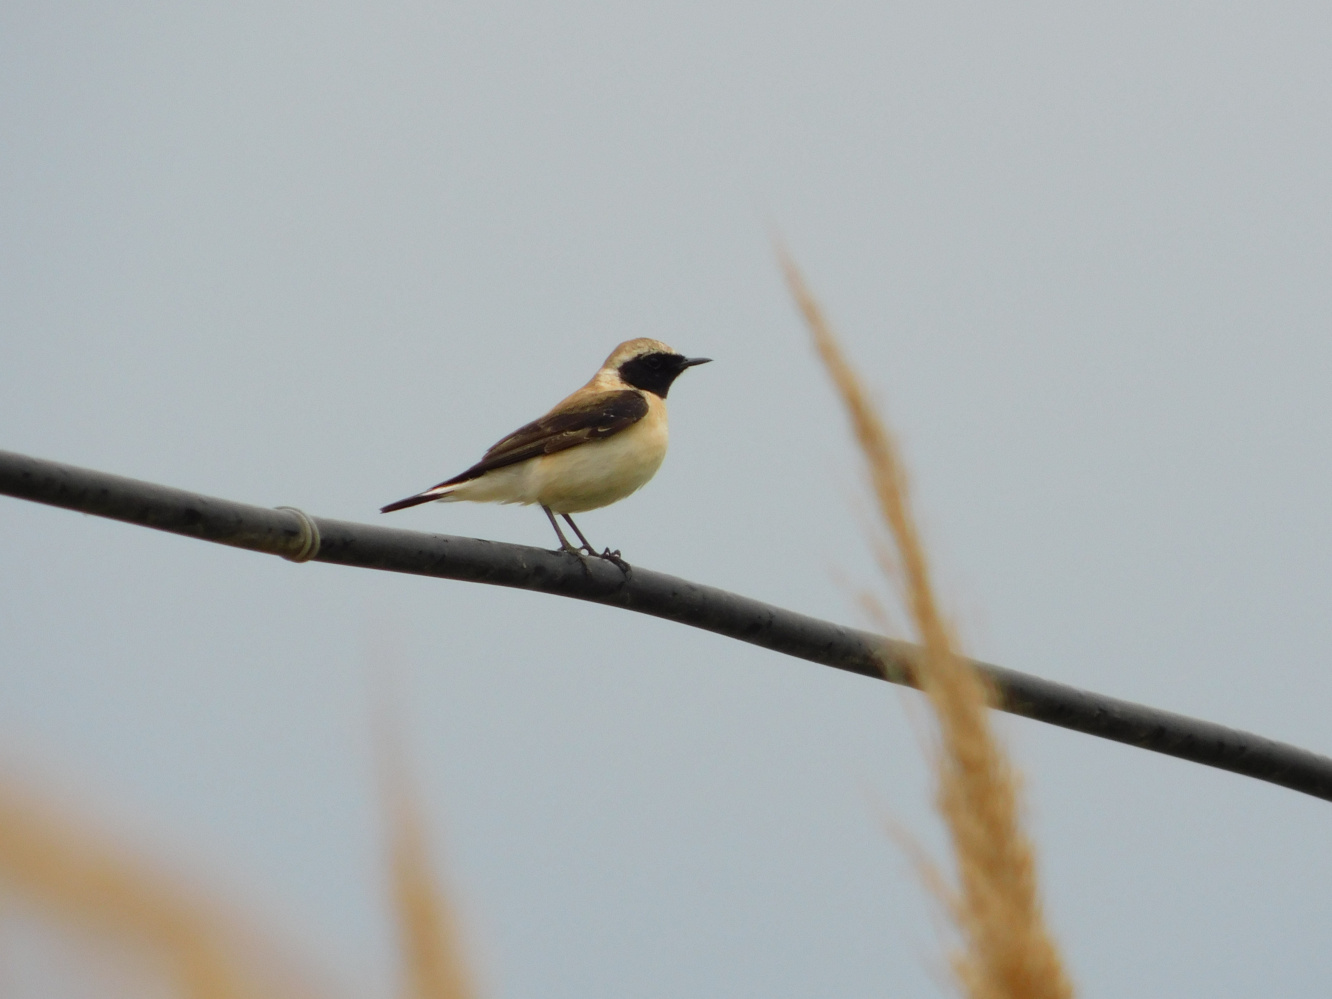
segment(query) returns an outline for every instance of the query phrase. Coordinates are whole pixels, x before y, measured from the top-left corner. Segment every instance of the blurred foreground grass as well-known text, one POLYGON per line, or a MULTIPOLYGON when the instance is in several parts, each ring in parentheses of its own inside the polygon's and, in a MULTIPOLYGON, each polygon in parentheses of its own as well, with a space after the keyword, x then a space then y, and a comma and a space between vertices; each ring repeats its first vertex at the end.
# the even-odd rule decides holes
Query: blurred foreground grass
MULTIPOLYGON (((331 999, 342 994, 314 969, 299 964, 242 912, 219 902, 200 884, 119 841, 91 817, 57 805, 11 779, 0 783, 0 931, 5 935, 5 963, 0 968, 0 995, 44 997, 52 995, 124 996, 193 999, 331 999), (27 953, 16 961, 16 943, 27 953)), ((453 934, 454 920, 429 862, 424 825, 403 780, 394 780, 390 796, 392 891, 401 931, 404 999, 466 999, 471 995, 453 934)))
POLYGON ((993 694, 982 678, 961 656, 952 629, 934 593, 929 565, 911 505, 908 479, 896 444, 790 255, 779 251, 788 285, 842 401, 867 469, 870 486, 894 550, 880 550, 879 565, 897 586, 924 653, 914 667, 914 679, 930 705, 935 721, 935 744, 929 749, 936 777, 936 805, 949 832, 958 884, 952 887, 918 851, 913 851, 926 881, 944 900, 961 941, 951 961, 959 985, 971 999, 1070 999, 1074 993, 1053 938, 1046 926, 1038 888, 1034 847, 1022 828, 1018 774, 990 724, 988 702, 993 694))

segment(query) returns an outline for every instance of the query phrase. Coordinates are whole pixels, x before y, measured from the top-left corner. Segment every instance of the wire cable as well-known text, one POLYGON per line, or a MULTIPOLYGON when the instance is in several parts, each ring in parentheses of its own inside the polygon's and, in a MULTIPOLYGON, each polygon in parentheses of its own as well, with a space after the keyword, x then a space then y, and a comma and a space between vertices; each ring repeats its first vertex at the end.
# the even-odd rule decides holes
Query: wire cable
MULTIPOLYGON (((687 625, 848 672, 907 685, 920 650, 915 645, 813 618, 733 593, 635 566, 629 575, 601 559, 581 560, 567 553, 478 539, 424 533, 314 517, 296 509, 258 507, 0 450, 0 494, 105 517, 199 539, 288 558, 532 590, 623 608, 687 625)), ((1332 759, 1251 733, 1095 693, 990 664, 973 663, 993 684, 996 708, 1020 716, 1235 773, 1332 801, 1332 759)))

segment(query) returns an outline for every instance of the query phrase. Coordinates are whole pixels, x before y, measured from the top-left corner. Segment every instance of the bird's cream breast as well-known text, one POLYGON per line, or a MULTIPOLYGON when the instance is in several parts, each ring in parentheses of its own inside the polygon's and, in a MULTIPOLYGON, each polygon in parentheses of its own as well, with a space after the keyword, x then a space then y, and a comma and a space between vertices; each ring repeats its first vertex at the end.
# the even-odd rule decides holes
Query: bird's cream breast
POLYGON ((608 505, 626 497, 647 483, 660 467, 668 448, 668 431, 665 402, 656 396, 647 392, 649 411, 640 421, 610 437, 544 456, 535 460, 530 481, 534 500, 558 513, 577 513, 608 505))

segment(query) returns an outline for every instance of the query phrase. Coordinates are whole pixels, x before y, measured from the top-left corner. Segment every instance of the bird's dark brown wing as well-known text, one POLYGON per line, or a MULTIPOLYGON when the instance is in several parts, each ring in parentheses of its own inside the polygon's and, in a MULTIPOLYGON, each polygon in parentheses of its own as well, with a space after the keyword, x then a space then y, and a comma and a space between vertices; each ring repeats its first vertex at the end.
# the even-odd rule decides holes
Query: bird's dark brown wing
POLYGON ((438 499, 442 488, 477 478, 488 471, 611 436, 631 426, 649 413, 648 402, 639 391, 622 390, 591 395, 575 406, 565 406, 519 429, 490 448, 481 461, 462 473, 423 492, 383 507, 381 512, 392 512, 438 499))
POLYGON ((476 478, 488 471, 612 436, 642 419, 649 411, 648 403, 640 392, 628 390, 601 393, 589 397, 574 407, 562 408, 522 427, 491 447, 480 462, 442 485, 458 483, 476 478))

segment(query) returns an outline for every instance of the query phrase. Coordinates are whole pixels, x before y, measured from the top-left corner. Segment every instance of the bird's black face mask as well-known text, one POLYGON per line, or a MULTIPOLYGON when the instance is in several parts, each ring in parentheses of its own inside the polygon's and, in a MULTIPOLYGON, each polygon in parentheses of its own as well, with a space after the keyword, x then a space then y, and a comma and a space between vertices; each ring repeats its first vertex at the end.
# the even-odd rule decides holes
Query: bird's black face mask
POLYGON ((678 354, 659 352, 653 352, 636 357, 619 366, 619 374, 626 383, 642 390, 652 392, 665 400, 672 383, 686 368, 709 362, 709 358, 687 358, 678 354))

